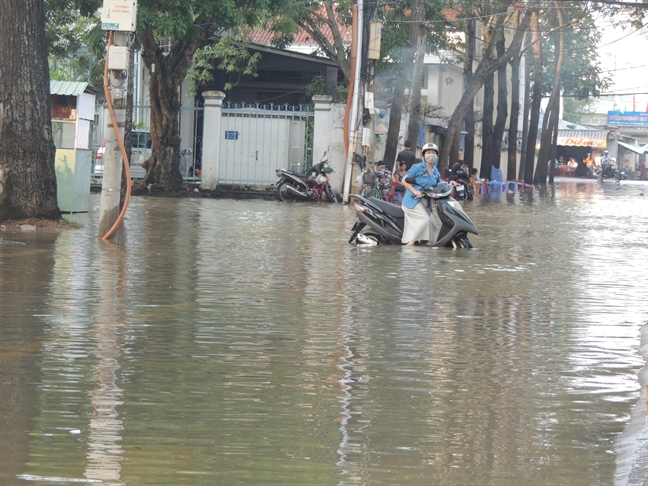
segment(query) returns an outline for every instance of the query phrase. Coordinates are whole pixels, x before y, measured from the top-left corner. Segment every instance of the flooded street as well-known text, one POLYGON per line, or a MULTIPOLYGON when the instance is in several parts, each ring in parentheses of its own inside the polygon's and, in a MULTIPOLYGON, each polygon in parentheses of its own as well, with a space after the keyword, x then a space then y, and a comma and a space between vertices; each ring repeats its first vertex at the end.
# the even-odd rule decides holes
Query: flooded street
MULTIPOLYGON (((97 239, 98 210, 70 217, 84 227, 55 233, 0 231, 0 238, 26 244, 0 244, 0 484, 201 485, 497 485, 643 485, 648 465, 644 368, 647 358, 639 350, 648 333, 648 184, 635 182, 559 181, 551 191, 487 195, 463 205, 481 233, 471 238, 474 251, 392 246, 358 248, 347 243, 355 217, 353 206, 285 203, 258 200, 133 198, 121 236, 110 244, 97 239)), ((91 208, 100 206, 98 195, 92 195, 91 208)))

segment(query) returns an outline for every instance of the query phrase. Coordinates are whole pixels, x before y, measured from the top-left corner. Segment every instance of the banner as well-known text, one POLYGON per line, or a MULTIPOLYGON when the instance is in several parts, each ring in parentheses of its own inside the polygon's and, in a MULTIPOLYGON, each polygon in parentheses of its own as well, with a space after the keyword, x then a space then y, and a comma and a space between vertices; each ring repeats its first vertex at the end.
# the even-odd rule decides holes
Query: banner
POLYGON ((559 130, 557 140, 557 145, 562 146, 578 146, 596 148, 605 148, 607 144, 607 131, 583 131, 559 130))
POLYGON ((612 111, 608 111, 608 118, 607 125, 614 126, 648 127, 648 113, 644 112, 630 112, 612 111))

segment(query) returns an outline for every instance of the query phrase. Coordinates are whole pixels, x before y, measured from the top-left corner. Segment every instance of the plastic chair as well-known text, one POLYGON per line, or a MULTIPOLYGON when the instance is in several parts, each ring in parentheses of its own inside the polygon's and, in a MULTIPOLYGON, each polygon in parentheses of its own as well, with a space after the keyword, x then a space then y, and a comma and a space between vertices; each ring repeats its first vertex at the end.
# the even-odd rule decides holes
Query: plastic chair
POLYGON ((493 166, 491 166, 491 181, 502 182, 504 182, 503 171, 502 169, 497 168, 493 166))
POLYGON ((489 192, 504 192, 507 190, 508 184, 504 181, 502 168, 501 170, 491 165, 491 179, 488 183, 488 188, 489 192))

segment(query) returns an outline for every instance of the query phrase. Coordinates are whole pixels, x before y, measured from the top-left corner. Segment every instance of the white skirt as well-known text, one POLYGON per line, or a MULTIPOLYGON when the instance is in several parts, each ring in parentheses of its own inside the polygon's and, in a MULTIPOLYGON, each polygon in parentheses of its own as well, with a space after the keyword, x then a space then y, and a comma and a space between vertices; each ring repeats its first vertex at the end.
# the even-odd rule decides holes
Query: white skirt
POLYGON ((404 213, 404 229, 402 237, 402 243, 405 244, 414 241, 424 241, 434 242, 436 237, 437 229, 436 223, 434 219, 432 211, 428 212, 424 206, 424 204, 419 202, 414 208, 410 209, 402 205, 404 213))

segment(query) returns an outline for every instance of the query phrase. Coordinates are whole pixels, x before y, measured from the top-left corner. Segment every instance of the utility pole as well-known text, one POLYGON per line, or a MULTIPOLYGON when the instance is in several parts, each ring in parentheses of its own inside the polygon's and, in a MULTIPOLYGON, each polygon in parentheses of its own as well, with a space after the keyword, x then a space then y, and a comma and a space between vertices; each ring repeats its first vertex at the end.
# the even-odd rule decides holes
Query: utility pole
MULTIPOLYGON (((105 149, 103 157, 104 163, 99 222, 99 237, 103 238, 117 221, 120 210, 120 201, 123 159, 117 137, 118 130, 123 140, 126 109, 127 81, 128 76, 126 70, 109 69, 108 80, 110 91, 106 96, 110 96, 114 110, 114 115, 117 125, 113 125, 113 117, 106 117, 106 136, 105 149)), ((126 47, 126 33, 116 32, 114 36, 114 43, 112 47, 126 47)), ((120 51, 111 48, 114 57, 120 51)), ((124 61, 128 62, 128 56, 124 54, 124 61)))
POLYGON ((357 0, 357 9, 353 10, 356 15, 356 20, 353 24, 357 26, 356 33, 355 74, 352 81, 354 89, 351 104, 351 114, 349 128, 349 144, 343 186, 343 202, 348 204, 352 179, 353 167, 353 159, 358 140, 357 124, 358 118, 358 105, 362 60, 363 14, 363 0, 357 0))
MULTIPOLYGON (((102 30, 109 30, 109 37, 104 74, 104 90, 110 114, 106 121, 107 126, 105 132, 106 139, 103 159, 104 163, 99 221, 99 238, 108 239, 117 228, 120 220, 120 202, 123 158, 122 153, 128 86, 129 48, 128 41, 130 34, 136 30, 137 0, 104 0, 101 16, 102 30)), ((130 186, 130 173, 126 170, 127 179, 130 186)), ((126 195, 126 207, 129 194, 126 195)))

